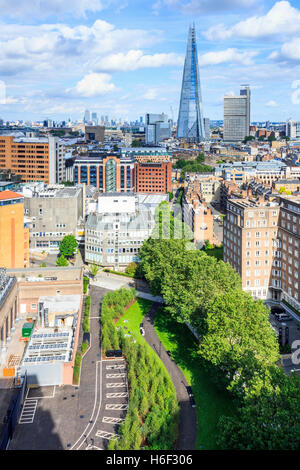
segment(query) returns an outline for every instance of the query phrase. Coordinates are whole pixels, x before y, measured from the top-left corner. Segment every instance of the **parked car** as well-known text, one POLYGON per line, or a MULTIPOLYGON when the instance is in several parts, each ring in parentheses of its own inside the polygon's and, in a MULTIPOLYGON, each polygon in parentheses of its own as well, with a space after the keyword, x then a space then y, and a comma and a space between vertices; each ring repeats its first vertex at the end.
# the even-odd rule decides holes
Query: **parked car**
POLYGON ((186 388, 187 392, 190 397, 193 396, 192 389, 190 386, 186 386, 186 388))
POLYGON ((166 351, 169 357, 172 358, 171 352, 168 350, 166 351))
POLYGON ((140 328, 143 328, 143 323, 144 322, 140 323, 140 328))
POLYGON ((140 331, 141 335, 144 336, 145 335, 145 331, 141 326, 140 331))

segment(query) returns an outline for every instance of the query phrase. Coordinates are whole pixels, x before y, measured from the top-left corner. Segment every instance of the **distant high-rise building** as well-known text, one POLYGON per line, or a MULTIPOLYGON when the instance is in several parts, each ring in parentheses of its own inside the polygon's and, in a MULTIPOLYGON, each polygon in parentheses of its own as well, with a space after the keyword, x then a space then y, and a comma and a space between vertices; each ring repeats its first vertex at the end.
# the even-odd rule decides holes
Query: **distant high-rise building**
POLYGON ((300 138, 300 122, 297 122, 292 120, 288 120, 286 123, 286 136, 287 136, 292 139, 296 138, 300 138))
POLYGON ((177 134, 177 138, 184 138, 189 141, 198 142, 205 139, 205 133, 202 109, 202 103, 199 72, 195 30, 195 26, 190 26, 189 31, 187 48, 184 68, 182 86, 179 113, 178 119, 177 134))
POLYGON ((208 140, 210 139, 210 119, 208 118, 204 118, 204 123, 205 135, 205 139, 208 140))
POLYGON ((97 125, 98 123, 98 119, 97 114, 98 113, 94 112, 91 114, 91 118, 92 122, 96 124, 97 125))
POLYGON ((246 85, 241 88, 239 96, 224 96, 224 126, 223 135, 224 141, 240 141, 250 134, 250 87, 246 85))
POLYGON ((89 123, 91 119, 90 116, 90 112, 89 110, 85 110, 84 117, 84 121, 85 123, 89 123))
POLYGON ((167 138, 170 138, 172 129, 172 124, 170 120, 168 120, 168 116, 163 113, 161 114, 146 114, 145 120, 146 126, 146 134, 145 136, 147 144, 156 145, 163 140, 167 138))

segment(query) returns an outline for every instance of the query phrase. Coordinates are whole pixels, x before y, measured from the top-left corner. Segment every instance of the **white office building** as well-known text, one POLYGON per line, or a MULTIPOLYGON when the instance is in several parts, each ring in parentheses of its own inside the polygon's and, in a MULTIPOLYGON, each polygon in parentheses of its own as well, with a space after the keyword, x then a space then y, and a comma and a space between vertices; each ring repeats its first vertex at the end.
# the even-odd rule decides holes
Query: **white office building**
POLYGON ((249 86, 244 86, 240 91, 240 96, 224 96, 224 118, 223 137, 224 141, 242 141, 245 137, 249 135, 250 131, 250 90, 249 86))

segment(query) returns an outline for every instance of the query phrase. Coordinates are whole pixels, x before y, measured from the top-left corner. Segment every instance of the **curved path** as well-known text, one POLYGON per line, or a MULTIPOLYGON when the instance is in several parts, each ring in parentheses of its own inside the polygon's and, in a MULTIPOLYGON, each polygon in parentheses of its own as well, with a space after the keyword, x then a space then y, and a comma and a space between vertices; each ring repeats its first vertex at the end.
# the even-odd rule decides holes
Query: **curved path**
POLYGON ((176 364, 168 355, 164 347, 161 343, 154 329, 154 320, 157 309, 162 305, 158 303, 154 303, 152 307, 144 318, 143 322, 145 333, 145 339, 151 347, 159 356, 166 368, 171 378, 175 388, 178 402, 180 407, 179 428, 179 434, 177 446, 178 450, 194 450, 196 446, 197 428, 197 420, 196 409, 191 407, 188 394, 186 388, 188 384, 182 372, 176 364))

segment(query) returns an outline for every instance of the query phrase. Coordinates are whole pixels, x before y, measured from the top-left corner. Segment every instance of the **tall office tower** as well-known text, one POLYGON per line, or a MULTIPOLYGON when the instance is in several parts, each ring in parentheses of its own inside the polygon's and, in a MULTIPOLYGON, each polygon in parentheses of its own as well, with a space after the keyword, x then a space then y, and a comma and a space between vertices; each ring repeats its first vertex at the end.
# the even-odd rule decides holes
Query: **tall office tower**
POLYGON ((194 142, 199 142, 205 139, 205 132, 203 118, 199 71, 195 31, 195 26, 190 26, 189 31, 187 48, 184 68, 180 104, 178 120, 177 135, 178 138, 185 138, 189 141, 194 142))
POLYGON ((292 139, 300 137, 300 122, 297 122, 290 119, 286 123, 286 136, 287 136, 292 139))
POLYGON ((85 110, 84 117, 84 123, 89 123, 91 119, 90 116, 90 112, 89 110, 85 110))
POLYGON ((145 118, 146 128, 146 143, 152 145, 156 145, 163 140, 171 137, 172 129, 172 124, 170 120, 168 120, 168 116, 163 113, 161 114, 146 114, 145 118))
POLYGON ((250 134, 250 89, 248 85, 246 85, 241 88, 239 96, 224 96, 224 124, 223 137, 224 141, 240 141, 250 134))
POLYGON ((206 140, 210 140, 210 119, 208 118, 204 118, 204 124, 205 134, 205 138, 206 140))
POLYGON ((95 113, 94 111, 91 115, 91 119, 94 124, 97 125, 98 123, 98 119, 96 111, 95 113))

